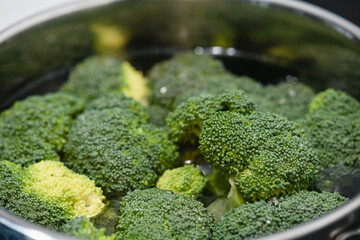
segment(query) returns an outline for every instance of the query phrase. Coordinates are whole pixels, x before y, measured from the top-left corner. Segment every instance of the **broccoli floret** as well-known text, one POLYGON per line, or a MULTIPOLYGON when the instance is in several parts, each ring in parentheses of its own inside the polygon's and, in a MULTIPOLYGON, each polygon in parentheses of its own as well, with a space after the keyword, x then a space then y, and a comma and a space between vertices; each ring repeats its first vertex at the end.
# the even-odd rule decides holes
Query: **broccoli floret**
POLYGON ((272 85, 266 86, 261 94, 255 94, 251 95, 253 99, 256 104, 259 111, 270 112, 278 113, 286 117, 291 120, 295 120, 304 117, 308 110, 308 106, 311 100, 315 96, 315 92, 309 87, 301 83, 291 82, 283 82, 276 85, 272 85))
POLYGON ((147 122, 149 118, 149 117, 145 108, 143 105, 133 99, 134 98, 127 97, 122 93, 118 93, 115 92, 111 93, 107 93, 103 95, 88 103, 85 107, 85 111, 94 110, 101 110, 117 108, 127 110, 139 116, 142 121, 147 122))
POLYGON ((225 74, 224 68, 221 62, 209 56, 199 55, 191 53, 181 53, 183 54, 178 54, 169 60, 156 64, 150 71, 148 75, 148 84, 151 91, 149 102, 150 106, 153 105, 162 110, 154 113, 150 112, 150 117, 155 124, 162 126, 167 113, 172 110, 183 101, 190 97, 199 95, 204 92, 211 93, 219 93, 226 89, 236 88, 236 83, 226 79, 223 80, 213 76, 225 74), (157 114, 159 112, 163 113, 162 118, 159 118, 157 114), (211 80, 211 84, 207 83, 211 80))
MULTIPOLYGON (((237 89, 245 91, 248 95, 262 95, 264 90, 264 88, 261 83, 257 82, 257 81, 247 76, 238 76, 229 74, 225 74, 229 77, 227 78, 234 78, 234 81, 236 81, 237 87, 237 89)), ((225 80, 226 80, 226 78, 222 79, 225 80)))
POLYGON ((205 179, 200 169, 193 165, 187 165, 182 167, 166 170, 163 174, 158 180, 156 186, 158 188, 171 191, 175 193, 181 194, 195 198, 200 195, 201 192, 205 185, 205 179))
POLYGON ((128 190, 139 188, 146 188, 155 186, 158 177, 164 170, 175 166, 178 154, 176 146, 169 141, 166 132, 146 122, 146 113, 137 111, 140 105, 136 104, 129 99, 125 99, 124 104, 113 104, 119 99, 119 95, 114 95, 103 96, 89 104, 90 108, 100 108, 106 105, 113 107, 96 110, 87 110, 76 119, 70 130, 68 137, 68 141, 64 148, 64 160, 67 165, 75 171, 88 176, 95 181, 97 185, 101 187, 107 196, 121 195, 125 194, 128 190), (126 104, 131 108, 125 108, 126 104), (114 97, 113 101, 110 97, 114 97))
POLYGON ((102 194, 102 190, 95 187, 95 183, 85 176, 77 174, 66 168, 61 162, 49 161, 42 161, 23 169, 19 165, 5 161, 0 161, 0 205, 17 215, 32 222, 42 225, 55 230, 60 230, 62 226, 77 216, 82 216, 91 217, 96 215, 105 207, 103 202, 105 198, 102 194))
POLYGON ((189 197, 180 194, 176 194, 161 189, 153 188, 144 190, 136 190, 127 194, 122 200, 120 210, 119 223, 116 230, 117 240, 124 239, 201 239, 211 239, 211 231, 214 221, 212 214, 207 211, 203 204, 189 197))
POLYGON ((171 111, 166 119, 167 126, 171 139, 175 142, 182 144, 184 144, 188 142, 192 144, 196 144, 200 135, 204 121, 208 119, 217 112, 227 111, 240 113, 243 114, 249 114, 255 110, 254 104, 242 90, 228 90, 223 93, 218 95, 212 95, 204 94, 198 97, 193 97, 182 103, 172 112, 171 111))
POLYGON ((65 234, 81 238, 81 239, 94 240, 115 240, 115 234, 109 236, 105 235, 105 230, 104 228, 98 229, 92 223, 89 218, 83 217, 77 217, 68 223, 63 226, 62 230, 65 234))
POLYGON ((73 71, 70 74, 68 81, 62 86, 61 91, 71 93, 86 100, 92 100, 108 92, 124 92, 126 96, 131 97, 140 102, 145 103, 148 96, 148 92, 145 80, 140 72, 137 72, 128 62, 121 62, 113 58, 98 56, 92 56, 87 58, 77 65, 73 71))
POLYGON ((3 111, 0 115, 0 158, 6 160, 26 166, 44 160, 59 160, 59 155, 66 140, 66 136, 73 119, 83 108, 83 101, 67 93, 52 93, 42 96, 33 96, 21 101, 16 102, 10 109, 3 111))
POLYGON ((155 103, 170 110, 174 107, 173 105, 176 98, 196 86, 202 86, 207 76, 217 75, 224 72, 224 68, 221 62, 209 56, 200 55, 196 55, 192 53, 184 53, 176 55, 171 59, 156 65, 152 68, 148 75, 149 86, 152 91, 152 95, 150 97, 150 103, 155 104, 155 103))
POLYGON ((248 93, 256 93, 261 95, 262 85, 249 78, 236 76, 226 71, 220 61, 209 56, 197 55, 190 53, 177 54, 170 60, 155 65, 149 72, 149 83, 152 93, 150 96, 150 104, 156 107, 157 111, 153 114, 150 110, 150 117, 154 123, 161 126, 168 112, 173 110, 180 104, 188 99, 188 98, 198 96, 205 93, 210 94, 219 94, 228 89, 241 89, 248 93), (162 119, 159 119, 158 114, 160 111, 162 119))
POLYGON ((299 121, 303 128, 305 133, 317 154, 319 158, 320 168, 316 182, 316 187, 322 190, 333 191, 338 189, 338 187, 343 187, 352 183, 352 181, 346 180, 346 176, 354 176, 359 174, 360 158, 360 114, 358 112, 344 116, 339 114, 334 108, 334 112, 321 108, 320 108, 306 115, 305 119, 299 121))
POLYGON ((199 148, 205 159, 208 162, 214 167, 228 174, 234 175, 235 186, 244 200, 249 201, 264 200, 284 194, 290 194, 307 188, 312 182, 316 176, 318 164, 316 157, 305 138, 302 136, 300 126, 279 115, 271 113, 254 113, 247 115, 229 112, 220 112, 215 114, 209 119, 204 122, 203 129, 200 135, 199 148))
POLYGON ((305 133, 313 147, 319 157, 320 168, 315 185, 317 189, 331 191, 337 190, 348 185, 352 184, 351 178, 359 174, 360 158, 360 104, 357 100, 343 92, 330 89, 325 90, 325 91, 318 93, 309 105, 309 112, 304 119, 298 121, 303 127, 305 133))
POLYGON ((314 98, 309 105, 309 111, 310 113, 315 111, 322 110, 331 112, 338 115, 346 116, 349 114, 356 113, 360 111, 360 103, 354 98, 342 91, 332 89, 328 89, 324 91, 317 94, 314 98))
POLYGON ((269 202, 261 201, 244 204, 237 208, 230 210, 224 217, 222 221, 218 223, 214 229, 213 239, 249 239, 267 235, 287 229, 311 220, 315 219, 344 204, 349 200, 337 193, 333 193, 325 192, 321 193, 308 191, 302 191, 292 195, 282 197, 269 202))

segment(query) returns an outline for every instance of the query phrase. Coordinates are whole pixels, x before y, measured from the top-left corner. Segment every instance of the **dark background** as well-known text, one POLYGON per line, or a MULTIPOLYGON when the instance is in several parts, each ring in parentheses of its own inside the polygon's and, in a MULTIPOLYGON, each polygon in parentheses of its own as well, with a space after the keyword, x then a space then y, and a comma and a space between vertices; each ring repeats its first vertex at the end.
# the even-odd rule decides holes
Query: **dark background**
POLYGON ((317 5, 335 13, 360 26, 360 0, 304 0, 304 2, 308 2, 317 5))

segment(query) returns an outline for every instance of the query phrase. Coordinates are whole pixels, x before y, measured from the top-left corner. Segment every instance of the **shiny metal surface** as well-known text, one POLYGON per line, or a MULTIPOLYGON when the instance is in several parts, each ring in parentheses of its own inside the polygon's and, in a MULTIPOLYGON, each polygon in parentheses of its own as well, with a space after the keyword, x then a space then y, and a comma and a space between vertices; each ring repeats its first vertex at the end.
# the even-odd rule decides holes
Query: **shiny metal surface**
MULTIPOLYGON (((88 55, 99 54, 119 57, 131 61, 134 65, 146 70, 155 62, 165 58, 179 50, 192 49, 199 54, 208 54, 229 59, 241 59, 238 67, 256 77, 259 71, 243 68, 241 64, 250 62, 255 67, 261 64, 280 67, 283 71, 296 76, 303 82, 318 90, 330 87, 344 90, 360 99, 360 29, 353 24, 329 12, 304 2, 288 0, 217 1, 213 0, 193 1, 154 1, 138 0, 134 1, 88 0, 48 11, 20 22, 0 33, 0 108, 7 108, 14 100, 25 97, 29 93, 41 93, 45 91, 55 91, 73 65, 88 55), (59 78, 54 85, 48 84, 48 79, 53 79, 55 74, 59 78)), ((360 196, 356 196, 348 204, 317 220, 287 231, 262 238, 263 240, 308 239, 333 239, 341 232, 360 222, 360 196)), ((69 237, 35 226, 12 215, 0 207, 0 237, 13 235, 13 239, 69 239, 69 237)))

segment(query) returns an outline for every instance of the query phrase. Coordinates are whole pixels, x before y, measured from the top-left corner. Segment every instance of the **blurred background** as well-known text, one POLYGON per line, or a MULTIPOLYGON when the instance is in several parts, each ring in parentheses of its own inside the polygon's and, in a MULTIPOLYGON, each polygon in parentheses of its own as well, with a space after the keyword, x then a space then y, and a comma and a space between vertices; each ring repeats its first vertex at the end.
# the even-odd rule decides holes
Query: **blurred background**
MULTIPOLYGON (((25 19, 39 12, 45 11, 50 8, 62 6, 72 2, 85 1, 87 0, 50 0, 52 1, 44 0, 0 0, 0 31, 14 24, 20 20, 25 19)), ((360 26, 360 0, 341 0, 343 1, 335 0, 303 0, 306 2, 312 3, 336 13, 341 16, 360 26)))

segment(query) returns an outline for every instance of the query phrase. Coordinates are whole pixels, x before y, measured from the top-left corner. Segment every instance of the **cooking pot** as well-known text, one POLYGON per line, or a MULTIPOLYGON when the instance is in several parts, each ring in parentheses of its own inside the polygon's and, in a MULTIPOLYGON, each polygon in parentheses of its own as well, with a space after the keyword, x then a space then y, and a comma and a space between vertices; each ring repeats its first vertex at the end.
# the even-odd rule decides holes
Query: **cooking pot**
MULTIPOLYGON (((24 20, 0 32, 0 110, 5 109, 15 101, 30 95, 56 91, 65 80, 69 72, 77 62, 92 54, 99 54, 116 57, 129 61, 133 66, 146 72, 154 63, 168 58, 178 51, 190 50, 198 54, 208 54, 221 59, 228 70, 236 74, 248 75, 266 84, 289 80, 296 80, 304 83, 319 91, 330 87, 343 90, 360 99, 360 29, 346 20, 328 11, 304 2, 289 0, 236 0, 232 1, 224 0, 139 0, 125 1, 103 0, 88 0, 75 2, 58 8, 51 9, 24 20)), ((360 190, 357 184, 339 190, 351 199, 347 204, 318 219, 286 231, 261 238, 263 240, 314 239, 318 240, 325 239, 353 240, 360 239, 360 190)), ((0 239, 73 239, 68 236, 37 226, 17 217, 0 207, 0 239)))

